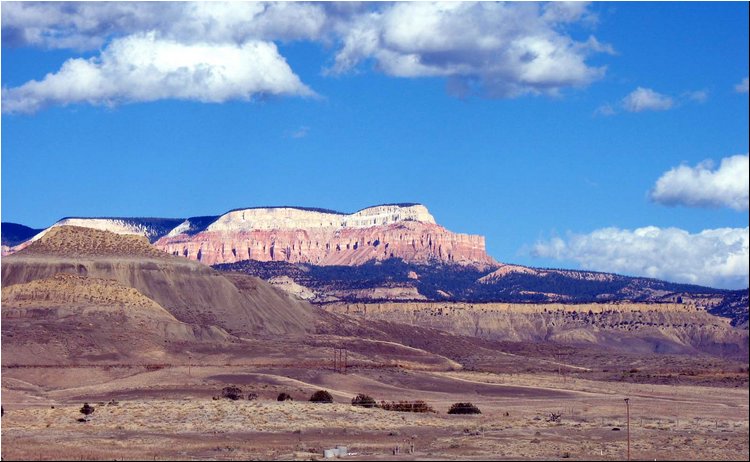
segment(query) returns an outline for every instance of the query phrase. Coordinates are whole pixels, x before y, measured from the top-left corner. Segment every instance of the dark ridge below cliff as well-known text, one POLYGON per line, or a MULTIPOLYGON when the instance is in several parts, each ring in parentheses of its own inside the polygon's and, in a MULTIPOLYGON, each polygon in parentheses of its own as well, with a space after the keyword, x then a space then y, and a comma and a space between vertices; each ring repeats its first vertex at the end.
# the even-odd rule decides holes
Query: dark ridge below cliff
POLYGON ((737 327, 748 329, 749 325, 749 289, 740 289, 742 290, 730 291, 719 304, 709 310, 709 312, 715 315, 732 319, 731 324, 737 327))
MULTIPOLYGON (((748 311, 747 291, 732 291, 644 278, 571 270, 536 270, 539 274, 512 272, 488 283, 479 281, 497 268, 482 269, 440 262, 416 264, 393 258, 378 262, 371 261, 357 266, 321 266, 280 262, 264 262, 249 260, 228 264, 213 265, 219 271, 236 271, 266 279, 283 276, 291 277, 297 284, 307 287, 319 295, 317 302, 325 302, 326 295, 334 294, 339 301, 350 303, 394 301, 389 299, 376 299, 363 294, 363 290, 379 288, 415 288, 422 301, 449 301, 479 303, 497 302, 518 303, 537 303, 558 302, 571 303, 616 302, 675 303, 692 303, 709 308, 712 314, 731 318, 733 325, 747 326, 748 311), (593 280, 592 275, 605 277, 593 280)), ((404 298, 397 301, 408 301, 404 298)))
POLYGON ((1 241, 2 245, 10 246, 14 246, 26 241, 43 230, 44 228, 40 229, 36 229, 20 224, 9 222, 2 222, 0 230, 1 241))

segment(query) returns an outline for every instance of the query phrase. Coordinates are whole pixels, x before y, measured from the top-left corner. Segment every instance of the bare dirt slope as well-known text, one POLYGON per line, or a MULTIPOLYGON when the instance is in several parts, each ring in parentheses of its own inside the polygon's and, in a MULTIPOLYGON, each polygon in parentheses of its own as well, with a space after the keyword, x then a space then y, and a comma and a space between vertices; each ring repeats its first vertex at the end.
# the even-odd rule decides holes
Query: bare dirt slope
POLYGON ((156 317, 161 317, 176 321, 174 317, 154 301, 145 296, 133 288, 129 288, 114 280, 94 278, 63 273, 59 273, 51 278, 31 281, 31 282, 9 286, 2 291, 2 302, 6 310, 10 307, 25 308, 44 308, 53 307, 62 309, 76 305, 95 306, 105 309, 128 311, 135 315, 149 313, 156 317))
POLYGON ((442 330, 450 333, 484 339, 521 342, 549 342, 595 346, 633 353, 663 353, 692 354, 698 352, 748 359, 748 331, 731 325, 730 320, 711 315, 706 310, 679 303, 599 303, 577 304, 550 303, 540 304, 435 302, 392 302, 388 303, 330 304, 324 306, 327 311, 349 315, 367 321, 385 320, 393 322, 442 330))
POLYGON ((2 287, 53 277, 58 272, 104 279, 113 279, 128 287, 134 288, 166 309, 178 320, 189 324, 214 325, 237 335, 269 334, 276 335, 299 335, 309 331, 314 324, 315 312, 311 305, 274 288, 260 279, 241 275, 226 276, 199 263, 168 255, 152 247, 144 237, 119 235, 93 229, 63 226, 54 228, 25 249, 2 260, 2 287))
POLYGON ((174 342, 222 344, 230 344, 230 336, 223 330, 214 326, 191 325, 179 321, 160 305, 139 292, 116 281, 59 273, 53 277, 5 287, 2 293, 2 341, 3 365, 89 364, 104 361, 117 364, 128 363, 140 364, 169 361, 172 357, 167 346, 174 342))

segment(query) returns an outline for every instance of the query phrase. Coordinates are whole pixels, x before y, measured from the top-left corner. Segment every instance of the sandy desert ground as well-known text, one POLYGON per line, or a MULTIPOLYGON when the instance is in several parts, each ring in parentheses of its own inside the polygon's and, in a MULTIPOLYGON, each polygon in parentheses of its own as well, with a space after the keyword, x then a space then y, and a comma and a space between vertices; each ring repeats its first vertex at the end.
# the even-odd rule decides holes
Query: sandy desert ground
POLYGON ((167 367, 156 371, 134 368, 20 368, 3 370, 2 458, 6 460, 33 459, 90 460, 94 459, 197 460, 322 459, 324 449, 347 446, 350 460, 549 459, 624 460, 627 454, 626 396, 630 399, 631 458, 643 460, 689 459, 714 460, 748 460, 748 389, 636 384, 594 381, 551 374, 499 374, 456 371, 354 370, 344 375, 333 371, 225 366, 213 367, 167 367), (359 392, 366 392, 378 400, 424 399, 437 413, 415 414, 354 407, 348 403, 359 392), (212 399, 229 383, 258 394, 257 400, 212 399), (445 413, 452 403, 469 400, 481 408, 482 415, 460 416, 445 413), (317 389, 327 389, 334 395, 334 404, 313 404, 306 400, 317 389), (87 423, 78 422, 84 401, 97 407, 87 423), (282 390, 291 394, 296 401, 276 402, 276 397, 282 390), (562 413, 561 422, 547 421, 551 412, 562 413), (400 455, 392 454, 395 446, 400 446, 400 455), (413 441, 415 452, 408 451, 413 441))

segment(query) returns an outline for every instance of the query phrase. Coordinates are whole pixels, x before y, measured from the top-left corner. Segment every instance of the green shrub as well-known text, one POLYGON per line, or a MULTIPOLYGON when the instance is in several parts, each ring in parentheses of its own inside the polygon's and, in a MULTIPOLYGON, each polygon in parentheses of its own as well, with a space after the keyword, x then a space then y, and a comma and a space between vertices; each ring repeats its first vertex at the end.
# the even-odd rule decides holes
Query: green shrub
POLYGON ((379 406, 382 410, 401 412, 413 412, 418 413, 437 412, 425 402, 421 400, 417 400, 412 402, 403 400, 398 402, 393 401, 389 402, 381 401, 379 406))
POLYGON ((354 397, 351 402, 353 406, 358 406, 368 408, 372 408, 377 406, 376 402, 373 398, 365 394, 361 393, 354 397))
POLYGON ((310 397, 309 401, 319 403, 332 403, 333 399, 332 395, 327 391, 323 390, 318 390, 310 397))
POLYGON ((293 401, 293 400, 292 396, 287 393, 283 392, 279 394, 277 398, 277 401, 286 401, 288 400, 293 401))
POLYGON ((481 414, 480 408, 469 402, 464 403, 454 403, 449 410, 447 414, 481 414))
POLYGON ((85 417, 81 419, 78 419, 79 422, 87 422, 90 414, 94 413, 95 409, 94 407, 89 405, 88 403, 84 403, 84 404, 80 410, 80 413, 84 414, 85 417))
POLYGON ((234 386, 230 386, 222 388, 222 397, 232 400, 239 400, 244 398, 244 396, 241 388, 234 386))

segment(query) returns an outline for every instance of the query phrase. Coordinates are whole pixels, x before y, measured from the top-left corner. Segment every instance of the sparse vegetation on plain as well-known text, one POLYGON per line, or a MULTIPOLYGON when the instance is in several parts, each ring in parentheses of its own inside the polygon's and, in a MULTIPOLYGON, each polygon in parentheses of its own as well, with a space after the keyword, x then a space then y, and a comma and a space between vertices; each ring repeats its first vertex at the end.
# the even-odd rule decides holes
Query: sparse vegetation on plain
POLYGON ((89 403, 84 403, 84 405, 80 408, 79 412, 84 415, 84 419, 78 419, 87 422, 88 420, 90 415, 94 413, 95 409, 95 407, 88 404, 89 403))
POLYGON ((318 390, 312 394, 309 400, 310 402, 319 403, 333 403, 333 397, 328 391, 324 390, 318 390))
POLYGON ((423 400, 407 401, 403 400, 398 402, 394 401, 389 402, 381 401, 378 407, 387 411, 405 412, 422 413, 435 413, 436 411, 423 400))
POLYGON ((361 407, 370 408, 376 407, 377 403, 374 398, 368 395, 360 393, 352 399, 352 405, 361 407))
POLYGON ((234 401, 244 399, 244 397, 242 389, 236 386, 227 386, 222 389, 222 398, 230 399, 234 401))
POLYGON ((447 414, 481 414, 480 409, 475 405, 469 402, 461 402, 452 404, 447 414))

